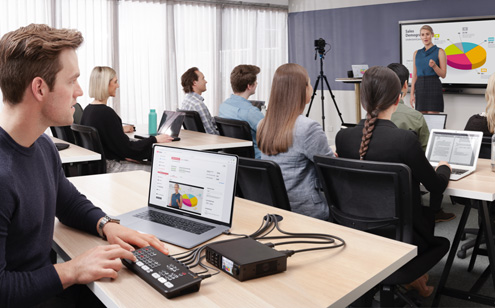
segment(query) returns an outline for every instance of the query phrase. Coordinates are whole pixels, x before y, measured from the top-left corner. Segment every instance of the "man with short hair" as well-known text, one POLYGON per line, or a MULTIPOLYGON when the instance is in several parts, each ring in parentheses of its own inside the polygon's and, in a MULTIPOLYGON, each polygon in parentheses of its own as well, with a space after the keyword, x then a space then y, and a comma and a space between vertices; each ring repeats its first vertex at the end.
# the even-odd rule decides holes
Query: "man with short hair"
MULTIPOLYGON (((423 150, 426 151, 426 149, 429 137, 429 129, 422 113, 412 108, 407 107, 401 99, 396 110, 392 115, 391 120, 398 128, 415 131, 417 135, 423 150)), ((443 194, 430 194, 430 207, 435 213, 435 222, 449 221, 455 218, 456 214, 444 212, 441 206, 443 194)), ((407 94, 408 88, 409 71, 405 66, 399 63, 392 63, 387 66, 396 73, 402 85, 401 93, 403 98, 407 94)))
POLYGON ((192 67, 185 72, 181 77, 181 83, 183 87, 183 90, 186 94, 180 109, 197 111, 201 118, 206 133, 219 135, 216 124, 204 102, 204 98, 200 95, 207 90, 206 89, 207 80, 206 82, 203 72, 202 74, 197 67, 192 67))
POLYGON ((257 146, 256 137, 258 123, 265 117, 258 108, 252 105, 248 98, 255 93, 257 86, 257 75, 260 71, 260 68, 254 65, 238 65, 232 70, 230 78, 232 87, 234 94, 220 105, 219 112, 219 117, 240 120, 248 122, 250 126, 255 153, 255 158, 261 159, 261 153, 257 146))
POLYGON ((48 307, 60 305, 56 296, 80 288, 72 285, 82 285, 104 278, 117 278, 118 272, 122 267, 121 258, 136 260, 132 253, 134 245, 142 247, 152 245, 164 253, 169 252, 155 236, 144 235, 115 223, 81 194, 65 177, 59 155, 52 141, 43 132, 50 126, 63 126, 72 124, 76 98, 83 94, 77 81, 79 70, 76 50, 84 40, 81 33, 75 30, 55 29, 48 26, 32 24, 6 34, 0 40, 0 87, 3 94, 3 108, 0 114, 0 195, 2 199, 0 209, 0 307, 22 307, 43 304, 48 307), (55 216, 64 224, 107 239, 110 245, 96 247, 66 262, 53 265, 50 259, 50 252, 53 239, 55 216))

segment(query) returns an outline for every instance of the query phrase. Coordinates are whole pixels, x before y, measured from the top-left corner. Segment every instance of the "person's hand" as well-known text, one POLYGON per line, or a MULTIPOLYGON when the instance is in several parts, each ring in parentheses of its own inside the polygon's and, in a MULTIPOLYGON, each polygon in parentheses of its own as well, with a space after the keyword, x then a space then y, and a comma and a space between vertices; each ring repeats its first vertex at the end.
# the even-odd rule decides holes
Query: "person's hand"
POLYGON ((160 251, 165 254, 170 253, 163 243, 157 238, 153 235, 141 233, 123 226, 119 224, 115 223, 107 223, 103 228, 103 232, 107 238, 107 241, 111 244, 117 244, 124 249, 130 251, 134 251, 134 247, 132 245, 142 248, 148 246, 152 246, 160 251))
POLYGON ((132 125, 123 125, 123 129, 124 133, 130 133, 135 131, 135 127, 132 125))
POLYGON ((155 136, 157 140, 158 143, 165 143, 170 142, 174 139, 172 137, 166 134, 161 134, 156 136, 155 136))
POLYGON ((136 262, 136 258, 131 251, 124 249, 118 245, 106 245, 104 246, 98 246, 91 249, 67 262, 56 264, 54 266, 61 280, 64 289, 75 284, 85 284, 104 278, 109 278, 116 279, 118 276, 118 272, 122 267, 123 265, 120 259, 125 258, 136 262))
POLYGON ((452 169, 448 162, 444 161, 440 161, 437 166, 435 170, 439 168, 437 167, 439 167, 443 165, 447 165, 445 166, 449 167, 450 170, 452 170, 452 169))
POLYGON ((415 108, 415 96, 412 92, 410 98, 410 104, 412 108, 415 108))
POLYGON ((429 64, 430 67, 433 68, 436 66, 436 62, 432 59, 430 59, 429 64))

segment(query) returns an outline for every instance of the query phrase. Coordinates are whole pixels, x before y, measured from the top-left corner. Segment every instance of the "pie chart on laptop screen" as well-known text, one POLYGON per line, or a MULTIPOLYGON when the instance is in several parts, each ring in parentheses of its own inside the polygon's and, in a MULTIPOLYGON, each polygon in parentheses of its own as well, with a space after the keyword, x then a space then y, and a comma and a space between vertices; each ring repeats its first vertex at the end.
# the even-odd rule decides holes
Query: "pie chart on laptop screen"
POLYGON ((478 44, 466 42, 450 44, 445 50, 447 57, 447 65, 453 68, 461 70, 472 70, 480 67, 486 62, 486 58, 487 54, 485 49, 478 44))

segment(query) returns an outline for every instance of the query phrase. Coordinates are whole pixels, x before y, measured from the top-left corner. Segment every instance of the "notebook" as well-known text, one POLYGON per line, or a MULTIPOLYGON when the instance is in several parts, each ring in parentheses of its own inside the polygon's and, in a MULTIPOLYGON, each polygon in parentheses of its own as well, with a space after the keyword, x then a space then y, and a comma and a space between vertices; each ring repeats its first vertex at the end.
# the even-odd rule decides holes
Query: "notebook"
POLYGON ((148 206, 124 214, 119 216, 122 225, 141 232, 153 234, 163 241, 186 248, 192 248, 217 236, 230 229, 232 222, 236 180, 237 176, 238 159, 235 155, 212 152, 207 152, 170 147, 156 144, 153 149, 153 158, 148 199, 148 206), (168 217, 162 219, 163 214, 168 217), (174 222, 178 226, 171 226, 174 222))
POLYGON ((351 65, 353 73, 353 77, 356 78, 362 78, 364 74, 364 72, 368 69, 368 65, 364 64, 366 65, 351 65))
POLYGON ((426 151, 426 155, 432 166, 436 167, 440 161, 446 161, 450 164, 452 171, 450 178, 452 180, 458 180, 466 176, 475 171, 480 150, 483 133, 481 132, 469 131, 459 131, 434 129, 430 131, 430 135, 426 151))
MULTIPOLYGON (((181 112, 171 111, 164 111, 161 118, 157 132, 157 134, 166 134, 170 135, 173 139, 174 142, 180 140, 179 136, 184 119, 185 113, 181 112)), ((142 134, 138 133, 133 136, 137 139, 143 139, 151 137, 149 134, 142 134)))
POLYGON ((429 130, 436 129, 445 129, 447 117, 447 114, 423 114, 423 116, 427 124, 429 130))

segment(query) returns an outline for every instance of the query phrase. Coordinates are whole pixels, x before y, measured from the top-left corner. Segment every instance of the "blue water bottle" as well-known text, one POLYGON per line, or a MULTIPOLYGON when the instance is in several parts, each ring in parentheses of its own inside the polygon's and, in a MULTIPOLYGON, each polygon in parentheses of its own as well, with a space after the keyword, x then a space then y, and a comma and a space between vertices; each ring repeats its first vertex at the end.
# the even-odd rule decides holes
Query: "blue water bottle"
POLYGON ((155 111, 155 109, 150 109, 149 118, 149 135, 155 136, 157 133, 157 115, 155 111))

